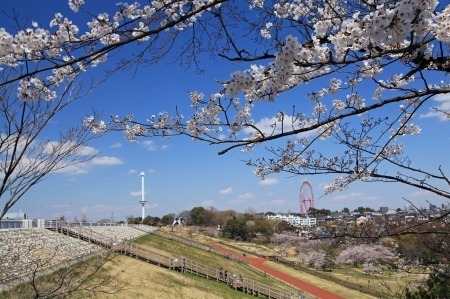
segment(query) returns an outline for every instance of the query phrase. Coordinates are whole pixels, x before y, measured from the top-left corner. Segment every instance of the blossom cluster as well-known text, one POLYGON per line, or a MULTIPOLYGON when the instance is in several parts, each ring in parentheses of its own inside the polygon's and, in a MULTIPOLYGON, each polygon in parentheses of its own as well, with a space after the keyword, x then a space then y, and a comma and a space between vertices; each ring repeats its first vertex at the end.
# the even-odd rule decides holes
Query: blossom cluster
POLYGON ((270 28, 274 25, 270 22, 266 23, 266 24, 264 29, 261 29, 261 36, 266 39, 270 39, 272 37, 270 33, 270 28))
POLYGON ((28 80, 25 79, 21 80, 19 84, 17 97, 22 100, 26 102, 41 100, 50 101, 54 100, 56 97, 56 92, 51 90, 44 85, 42 81, 39 77, 35 77, 28 80))
MULTIPOLYGON (((397 157, 403 154, 403 147, 392 137, 420 134, 420 127, 411 123, 411 112, 421 104, 422 92, 431 92, 448 87, 447 82, 434 82, 433 76, 425 79, 427 72, 448 71, 447 44, 450 40, 450 5, 437 12, 437 0, 362 1, 334 0, 325 1, 303 0, 277 1, 267 3, 263 0, 252 0, 249 11, 263 14, 266 18, 258 25, 252 24, 257 39, 274 46, 262 52, 273 59, 265 64, 253 64, 246 69, 232 72, 229 79, 222 83, 222 90, 208 97, 198 92, 190 92, 192 115, 184 121, 182 114, 174 118, 165 112, 149 116, 145 125, 136 122, 131 114, 124 118, 114 117, 112 122, 123 130, 127 139, 135 142, 139 136, 170 136, 175 132, 220 143, 225 138, 242 141, 244 152, 251 151, 255 145, 288 132, 296 139, 287 142, 286 147, 277 151, 278 157, 258 166, 254 173, 262 178, 271 172, 310 167, 350 173, 347 177, 340 177, 324 189, 328 193, 343 189, 354 180, 368 180, 377 169, 369 169, 369 158, 360 156, 355 149, 363 150, 376 156, 374 164, 378 164, 380 157, 397 157), (269 129, 259 127, 253 109, 262 102, 276 102, 279 95, 299 87, 301 97, 311 101, 299 102, 302 112, 289 117, 289 126, 284 126, 288 117, 284 112, 274 111, 273 122, 269 129), (399 102, 406 105, 387 111, 401 122, 398 127, 393 120, 387 120, 380 136, 393 129, 385 146, 369 148, 374 140, 382 140, 369 136, 376 130, 365 114, 369 109, 399 102), (340 156, 326 157, 304 149, 311 146, 310 140, 325 140, 333 137, 353 148, 340 156), (340 120, 346 116, 357 118, 360 131, 340 120), (367 98, 367 89, 373 90, 371 101, 367 98), (316 86, 312 81, 320 81, 320 87, 316 86)), ((118 3, 114 12, 94 14, 86 25, 87 31, 83 33, 71 20, 57 13, 46 30, 33 22, 32 27, 13 34, 0 27, 0 68, 21 69, 25 63, 35 66, 37 70, 33 75, 17 78, 18 98, 24 101, 54 100, 59 85, 72 83, 79 74, 106 61, 110 51, 134 41, 158 48, 159 35, 167 31, 177 33, 189 29, 212 7, 221 5, 221 0, 155 0, 148 3, 118 3), (43 61, 55 65, 49 68, 39 65, 43 61)), ((88 118, 84 122, 98 134, 107 130, 107 124, 88 118)), ((69 6, 76 14, 83 10, 84 0, 68 0, 69 6)), ((227 44, 233 44, 232 35, 227 33, 227 44)))
MULTIPOLYGON (((114 124, 120 127, 123 131, 125 135, 125 138, 131 142, 137 142, 137 137, 140 136, 145 136, 147 132, 146 128, 145 128, 141 125, 137 123, 133 123, 134 115, 130 114, 126 116, 123 119, 116 115, 111 117, 114 124)), ((96 122, 94 125, 97 126, 96 122)))
MULTIPOLYGON (((151 34, 150 30, 157 32, 171 29, 180 30, 187 26, 191 26, 210 6, 220 5, 220 1, 215 0, 177 1, 154 0, 150 4, 142 6, 139 2, 117 4, 117 9, 112 18, 105 12, 96 14, 86 25, 87 31, 81 34, 78 26, 60 13, 56 13, 54 17, 49 23, 49 29, 41 28, 36 22, 32 22, 32 27, 20 30, 15 33, 10 33, 4 28, 0 28, 0 70, 4 68, 19 68, 27 62, 27 68, 36 67, 35 75, 30 75, 21 80, 18 93, 21 99, 29 101, 45 100, 50 101, 55 98, 56 87, 64 82, 71 83, 78 74, 87 70, 88 66, 95 67, 107 60, 107 50, 103 47, 117 44, 134 38, 142 42, 149 40, 151 34), (50 66, 39 63, 44 61, 50 62, 50 66), (154 15, 159 15, 158 19, 154 15)), ((68 0, 68 4, 73 12, 79 13, 85 2, 84 0, 68 0)))
POLYGON ((83 121, 83 127, 88 128, 90 128, 94 133, 95 134, 100 134, 106 132, 107 128, 107 124, 104 121, 100 120, 101 121, 96 121, 94 116, 88 116, 90 117, 86 117, 83 121))
POLYGON ((436 36, 438 40, 445 42, 450 42, 450 6, 448 6, 441 12, 436 14, 435 19, 437 27, 436 32, 436 36))

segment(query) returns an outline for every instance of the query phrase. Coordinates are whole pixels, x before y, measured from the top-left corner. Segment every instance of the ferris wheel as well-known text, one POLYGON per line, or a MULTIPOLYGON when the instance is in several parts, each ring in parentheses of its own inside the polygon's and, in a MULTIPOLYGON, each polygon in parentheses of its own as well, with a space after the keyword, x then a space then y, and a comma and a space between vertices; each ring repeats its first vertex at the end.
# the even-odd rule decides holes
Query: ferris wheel
POLYGON ((301 214, 309 215, 308 214, 309 210, 314 207, 314 197, 311 184, 306 180, 304 180, 301 185, 300 190, 300 208, 301 214))

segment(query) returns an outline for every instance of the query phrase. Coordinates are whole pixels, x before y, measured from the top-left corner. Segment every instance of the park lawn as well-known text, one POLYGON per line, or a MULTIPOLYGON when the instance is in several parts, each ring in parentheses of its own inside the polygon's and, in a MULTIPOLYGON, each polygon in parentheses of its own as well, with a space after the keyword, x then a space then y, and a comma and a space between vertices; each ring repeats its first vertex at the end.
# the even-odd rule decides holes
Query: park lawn
MULTIPOLYGON (((375 297, 341 286, 333 282, 322 279, 315 276, 300 272, 291 268, 277 263, 271 262, 267 262, 264 264, 269 265, 273 268, 313 284, 324 289, 342 296, 346 298, 359 298, 364 299, 375 298, 375 297), (298 274, 302 274, 302 277, 298 277, 298 274), (304 276, 306 279, 301 278, 304 276)), ((242 255, 242 251, 239 251, 236 247, 246 250, 250 248, 254 248, 255 244, 247 242, 237 242, 226 240, 221 239, 220 242, 221 246, 226 249, 237 254, 238 256, 242 255)), ((274 250, 266 248, 268 255, 273 255, 274 250)), ((178 236, 183 236, 179 232, 178 236)))
POLYGON ((375 297, 344 287, 330 281, 302 272, 281 264, 269 261, 268 261, 263 264, 272 268, 297 278, 321 288, 346 298, 371 299, 375 298, 375 297))
MULTIPOLYGON (((329 275, 340 279, 349 281, 365 287, 369 287, 378 289, 382 292, 390 294, 402 293, 407 285, 411 288, 417 285, 420 279, 420 275, 412 273, 407 273, 400 271, 395 272, 387 270, 382 274, 375 274, 365 275, 365 274, 362 268, 358 268, 347 266, 343 266, 333 272, 327 272, 329 275)), ((253 243, 243 242, 225 241, 221 240, 222 244, 226 243, 238 247, 245 249, 255 247, 257 246, 253 243)), ((285 259, 302 264, 301 260, 297 255, 295 251, 295 246, 289 248, 285 251, 289 254, 285 259)), ((270 256, 270 250, 276 253, 276 246, 274 249, 269 249, 266 254, 270 256)), ((226 248, 232 251, 239 253, 235 248, 226 248)), ((258 245, 259 248, 264 246, 258 245)), ((317 279, 321 279, 318 276, 317 279)))
MULTIPOLYGON (((238 242, 233 240, 222 238, 207 236, 203 234, 195 233, 192 229, 179 227, 172 232, 169 228, 163 228, 160 230, 166 232, 176 236, 202 243, 206 245, 212 242, 220 243, 222 245, 226 244, 232 246, 241 248, 245 251, 268 256, 279 255, 279 253, 274 250, 263 245, 253 243, 249 242, 238 242)), ((227 247, 227 249, 234 252, 239 255, 243 253, 231 247, 227 247)))
POLYGON ((255 297, 234 290, 227 285, 195 276, 191 274, 184 274, 163 268, 126 256, 119 256, 106 264, 102 270, 97 274, 98 278, 105 277, 114 277, 114 280, 110 281, 104 285, 104 289, 112 289, 118 285, 123 287, 118 293, 112 294, 99 293, 95 295, 80 291, 71 296, 70 299, 80 298, 111 299, 134 298, 159 298, 163 299, 170 298, 197 299, 215 299, 224 298, 228 299, 241 298, 246 299, 255 297))
POLYGON ((362 268, 358 268, 347 266, 343 266, 334 272, 332 272, 329 274, 340 279, 345 280, 364 286, 383 287, 387 292, 389 288, 390 294, 404 291, 405 287, 409 285, 417 283, 420 278, 420 276, 416 274, 411 274, 400 271, 391 271, 387 270, 382 274, 372 274, 366 275, 362 268))
POLYGON ((238 275, 241 274, 245 277, 252 279, 270 286, 289 291, 291 290, 283 284, 278 283, 277 281, 265 276, 264 273, 257 270, 245 263, 239 263, 212 252, 208 252, 194 247, 190 247, 172 240, 168 240, 159 236, 153 235, 146 235, 134 241, 139 244, 140 248, 156 251, 166 256, 177 257, 185 257, 213 268, 227 270, 229 274, 234 274, 238 275))
POLYGON ((281 254, 273 249, 272 249, 260 244, 258 244, 247 242, 227 242, 227 244, 241 248, 244 250, 255 253, 259 255, 268 256, 278 256, 281 254))
POLYGON ((259 257, 260 256, 253 254, 255 253, 249 253, 244 250, 246 249, 239 249, 242 247, 236 248, 237 246, 233 244, 228 242, 224 242, 223 240, 217 240, 217 244, 228 251, 232 252, 234 254, 238 257, 243 256, 256 258, 254 257, 259 257))
POLYGON ((172 231, 172 228, 166 227, 159 229, 164 232, 169 233, 173 235, 187 239, 204 243, 210 242, 214 237, 207 236, 203 234, 195 233, 194 229, 187 227, 175 227, 172 231))

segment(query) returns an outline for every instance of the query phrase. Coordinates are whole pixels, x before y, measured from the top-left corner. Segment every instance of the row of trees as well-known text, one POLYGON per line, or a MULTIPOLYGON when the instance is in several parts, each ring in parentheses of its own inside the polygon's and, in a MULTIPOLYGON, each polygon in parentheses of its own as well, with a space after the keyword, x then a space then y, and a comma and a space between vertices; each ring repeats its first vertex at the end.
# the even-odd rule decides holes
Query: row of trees
POLYGON ((252 215, 248 214, 245 214, 240 217, 232 216, 234 217, 226 221, 226 223, 221 230, 223 236, 229 238, 237 240, 241 240, 246 241, 255 239, 267 242, 277 228, 279 223, 274 223, 263 218, 257 219, 252 215))
POLYGON ((247 241, 255 238, 259 238, 267 242, 274 233, 279 232, 294 231, 297 229, 285 221, 271 221, 267 220, 264 214, 246 213, 242 213, 232 210, 220 211, 214 208, 206 209, 203 207, 195 207, 190 210, 183 211, 176 216, 176 214, 168 214, 161 217, 148 216, 143 219, 141 217, 127 216, 127 223, 132 224, 142 224, 154 226, 163 226, 172 225, 175 218, 183 217, 185 225, 191 226, 212 227, 219 229, 223 236, 227 238, 243 240, 247 241))
MULTIPOLYGON (((408 298, 446 298, 449 292, 448 275, 446 268, 448 264, 448 253, 435 248, 441 244, 439 240, 421 240, 422 236, 413 235, 401 236, 403 237, 387 240, 386 244, 376 243, 344 243, 338 239, 310 240, 304 238, 285 240, 291 244, 296 244, 295 250, 304 263, 316 269, 331 271, 343 265, 348 265, 354 267, 362 267, 367 274, 381 273, 383 267, 389 270, 395 270, 419 273, 429 278, 423 285, 418 282, 412 287, 401 290, 397 296, 408 298)), ((279 241, 283 239, 279 236, 275 238, 279 241)), ((392 291, 388 289, 384 291, 392 291)))
POLYGON ((153 216, 146 216, 143 220, 142 217, 135 217, 131 215, 126 218, 128 224, 142 224, 152 226, 163 226, 172 225, 173 222, 175 217, 175 214, 167 214, 160 218, 161 217, 153 216))
MULTIPOLYGON (((315 217, 318 216, 325 216, 329 215, 334 212, 331 211, 331 210, 323 208, 321 209, 314 208, 310 208, 309 213, 315 217)), ((351 211, 349 208, 345 207, 341 210, 342 213, 346 213, 348 214, 352 212, 364 213, 365 212, 375 212, 375 210, 369 207, 364 207, 360 206, 355 209, 351 211)), ((334 213, 338 213, 338 211, 335 211, 334 213)))

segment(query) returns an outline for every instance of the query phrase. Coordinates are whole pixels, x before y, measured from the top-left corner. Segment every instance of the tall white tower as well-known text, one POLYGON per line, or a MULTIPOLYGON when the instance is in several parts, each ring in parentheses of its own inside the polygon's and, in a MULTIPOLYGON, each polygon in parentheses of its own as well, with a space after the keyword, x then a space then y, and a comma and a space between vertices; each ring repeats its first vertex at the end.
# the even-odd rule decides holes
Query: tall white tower
POLYGON ((141 196, 141 200, 139 202, 142 206, 142 221, 144 220, 145 216, 145 207, 144 207, 146 202, 144 194, 144 179, 145 173, 143 172, 141 172, 141 181, 142 185, 141 196))

